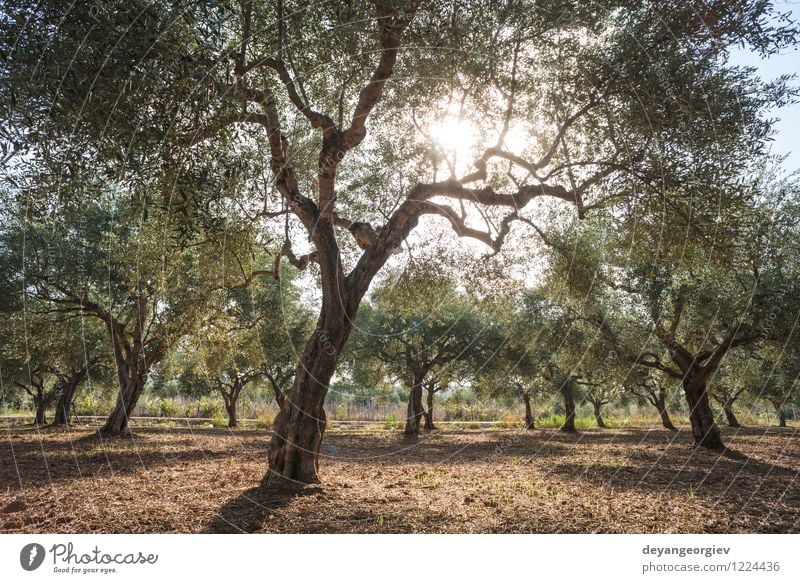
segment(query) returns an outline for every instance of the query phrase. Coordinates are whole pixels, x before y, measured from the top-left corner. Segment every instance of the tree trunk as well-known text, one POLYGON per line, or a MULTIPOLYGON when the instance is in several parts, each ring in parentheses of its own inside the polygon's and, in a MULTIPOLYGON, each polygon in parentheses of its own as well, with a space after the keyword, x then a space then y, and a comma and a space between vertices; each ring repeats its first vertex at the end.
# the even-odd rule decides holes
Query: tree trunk
POLYGON ((778 412, 779 423, 779 427, 787 427, 787 416, 784 410, 781 408, 778 412))
POLYGON ((34 403, 36 408, 35 415, 35 422, 37 426, 42 426, 46 425, 46 409, 49 401, 42 396, 34 399, 34 403))
POLYGON ((695 444, 711 449, 720 449, 724 448, 719 429, 714 420, 710 406, 708 393, 704 376, 695 376, 690 373, 685 376, 683 383, 683 388, 689 409, 692 432, 695 444))
POLYGON ((421 421, 425 414, 422 404, 422 392, 423 390, 421 382, 415 382, 410 391, 407 412, 407 416, 404 434, 409 436, 418 434, 421 421))
POLYGON ((531 406, 530 397, 527 393, 523 393, 522 397, 524 402, 525 408, 525 429, 530 430, 535 429, 535 423, 533 415, 531 406))
POLYGON ((279 409, 283 408, 285 401, 285 395, 281 389, 276 379, 272 375, 268 375, 268 379, 273 389, 275 399, 279 409))
POLYGON ((560 429, 560 431, 567 432, 576 432, 575 421, 576 409, 571 381, 567 381, 563 384, 561 389, 564 400, 565 412, 565 420, 564 424, 560 429))
POLYGON ((236 399, 232 397, 228 398, 230 399, 226 399, 225 405, 228 418, 228 428, 234 428, 238 427, 238 423, 236 407, 236 399))
POLYGON ((87 372, 84 368, 63 383, 56 405, 54 421, 52 425, 56 427, 66 426, 70 424, 70 412, 73 406, 74 397, 78 387, 86 376, 87 372))
POLYGON ((296 371, 294 382, 274 422, 274 435, 271 441, 268 456, 269 464, 268 481, 284 485, 288 482, 296 484, 319 483, 318 468, 318 459, 326 424, 324 401, 331 378, 334 374, 339 355, 353 327, 355 308, 351 305, 345 314, 342 310, 343 298, 339 298, 333 303, 324 300, 317 327, 307 342, 296 371))
POLYGON ((672 422, 666 408, 666 396, 662 390, 659 395, 655 397, 655 405, 659 413, 663 427, 670 431, 677 432, 677 429, 672 422))
POLYGON ((741 426, 733 411, 731 403, 727 403, 723 408, 726 417, 726 421, 729 427, 734 428, 740 428, 741 426))
POLYGON ((433 430, 437 429, 433 422, 433 410, 434 394, 435 392, 433 388, 427 388, 427 413, 424 415, 425 419, 424 430, 433 430))
POLYGON ((598 402, 592 402, 594 415, 596 423, 599 428, 605 428, 607 427, 602 418, 601 411, 601 404, 598 402))
POLYGON ((125 378, 126 382, 120 389, 114 410, 113 411, 103 426, 99 431, 102 435, 113 436, 122 435, 128 432, 129 419, 133 412, 144 387, 147 377, 147 373, 142 373, 135 369, 133 378, 125 378))

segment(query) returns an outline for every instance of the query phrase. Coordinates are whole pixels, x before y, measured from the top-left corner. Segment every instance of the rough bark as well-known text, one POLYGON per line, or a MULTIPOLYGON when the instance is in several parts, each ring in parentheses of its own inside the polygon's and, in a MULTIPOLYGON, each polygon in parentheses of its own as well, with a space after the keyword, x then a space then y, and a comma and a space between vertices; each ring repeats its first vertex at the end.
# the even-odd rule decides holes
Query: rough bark
POLYGON ((407 409, 407 415, 404 435, 409 436, 418 435, 422 419, 426 416, 422 403, 422 395, 423 389, 421 380, 415 379, 409 394, 409 399, 407 409))
POLYGON ((56 404, 54 421, 52 425, 57 427, 70 425, 70 412, 73 406, 74 397, 78 387, 83 381, 88 373, 85 367, 73 375, 62 380, 56 404))
POLYGON ((784 410, 782 408, 778 410, 778 413, 779 427, 787 427, 787 416, 784 410))
POLYGON ((571 381, 567 381, 562 385, 561 390, 564 401, 565 413, 565 420, 564 424, 560 429, 560 431, 567 432, 576 432, 575 422, 576 408, 574 398, 573 386, 571 381))
POLYGON ((601 412, 602 405, 599 401, 592 402, 593 408, 593 412, 596 422, 597 426, 600 428, 605 428, 607 427, 602 417, 602 410, 601 412))
POLYGON ((238 427, 238 421, 236 407, 236 401, 232 400, 226 402, 225 406, 228 417, 228 428, 234 428, 238 427))
POLYGON ((657 408, 663 427, 671 431, 676 432, 677 430, 670 418, 666 406, 666 396, 662 388, 657 395, 654 395, 654 406, 657 408))
POLYGON ((435 384, 430 386, 426 387, 427 395, 427 411, 424 415, 425 419, 424 430, 436 430, 433 420, 433 411, 434 395, 436 391, 435 384))
POLYGON ((726 404, 723 408, 726 417, 726 421, 729 427, 734 428, 740 428, 741 425, 734 413, 732 408, 732 404, 726 404))
POLYGON ((690 373, 684 378, 683 387, 690 413, 690 421, 695 444, 711 449, 723 449, 723 445, 719 429, 715 423, 709 400, 705 377, 703 374, 694 375, 690 373))
POLYGON ((43 426, 47 424, 46 417, 46 410, 49 403, 49 400, 42 397, 34 397, 34 403, 36 408, 35 415, 35 422, 37 426, 43 426))
POLYGON ((318 468, 319 454, 326 425, 324 399, 340 353, 352 329, 358 301, 345 302, 342 297, 331 303, 324 299, 316 329, 307 342, 297 368, 293 384, 274 422, 274 435, 271 441, 268 455, 269 465, 267 481, 284 485, 319 483, 318 468))
POLYGON ((525 429, 530 430, 535 429, 535 423, 532 411, 530 395, 526 393, 523 393, 522 397, 525 407, 525 429))
POLYGON ((130 419, 141 395, 147 379, 147 374, 136 368, 131 377, 126 378, 124 384, 120 388, 114 410, 99 431, 102 435, 112 436, 123 435, 128 432, 129 417, 130 419))

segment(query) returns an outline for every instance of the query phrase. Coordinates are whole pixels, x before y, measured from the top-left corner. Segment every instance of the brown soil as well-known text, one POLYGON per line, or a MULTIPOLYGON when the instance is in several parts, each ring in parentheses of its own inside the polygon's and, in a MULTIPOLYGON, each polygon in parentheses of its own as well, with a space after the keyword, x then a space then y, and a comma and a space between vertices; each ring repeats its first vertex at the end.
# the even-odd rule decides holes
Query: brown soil
POLYGON ((19 532, 439 532, 800 532, 800 436, 797 429, 759 428, 723 432, 730 449, 725 454, 689 447, 687 429, 674 436, 662 430, 614 429, 567 435, 552 431, 445 430, 408 441, 395 433, 331 431, 326 435, 321 466, 322 484, 292 494, 259 485, 265 470, 267 435, 263 430, 136 429, 133 438, 99 442, 89 431, 8 430, 0 434, 0 532, 19 532))

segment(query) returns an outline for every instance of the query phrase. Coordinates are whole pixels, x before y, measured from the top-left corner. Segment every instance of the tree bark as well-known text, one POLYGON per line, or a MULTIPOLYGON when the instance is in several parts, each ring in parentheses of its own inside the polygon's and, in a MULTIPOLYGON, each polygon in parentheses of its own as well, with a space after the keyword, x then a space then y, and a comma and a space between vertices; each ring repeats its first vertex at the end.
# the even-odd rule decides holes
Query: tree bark
POLYGON ((425 414, 422 403, 422 392, 423 390, 422 383, 415 380, 409 394, 409 398, 407 410, 407 416, 404 434, 408 436, 418 435, 421 421, 425 414))
POLYGON ((607 427, 602 418, 601 409, 601 404, 598 402, 592 402, 594 415, 596 423, 599 428, 605 428, 607 427))
POLYGON ((532 412, 531 404, 530 395, 524 392, 522 396, 524 402, 525 408, 525 429, 530 430, 535 429, 535 423, 534 418, 532 412))
POLYGON ((734 413, 732 408, 732 404, 728 403, 723 408, 726 417, 726 421, 729 427, 734 428, 740 428, 741 425, 734 413))
POLYGON ((67 378, 62 384, 61 390, 56 404, 55 415, 52 425, 56 427, 66 426, 70 424, 70 410, 72 409, 74 397, 78 387, 85 378, 87 373, 85 367, 72 376, 67 378))
POLYGON ((147 379, 147 374, 142 372, 138 368, 133 371, 132 377, 125 378, 125 384, 120 387, 120 391, 114 409, 104 425, 99 431, 103 435, 111 436, 122 435, 128 432, 129 419, 132 414, 141 395, 147 379))
POLYGON ((573 433, 576 432, 575 423, 576 408, 574 398, 572 382, 568 380, 562 385, 561 389, 564 401, 565 411, 565 420, 564 424, 560 429, 560 431, 573 433))
POLYGON ((47 424, 46 419, 46 411, 48 404, 48 399, 45 399, 44 396, 40 396, 34 399, 34 403, 36 408, 35 415, 35 422, 37 426, 43 426, 47 424))
POLYGON ((430 387, 426 388, 427 394, 427 413, 424 415, 425 419, 424 430, 437 430, 433 422, 433 410, 434 396, 435 390, 433 386, 430 387))
POLYGON ((284 393, 279 385, 277 378, 270 374, 266 374, 267 377, 272 387, 275 398, 277 404, 279 409, 282 409, 285 403, 286 398, 284 393))
POLYGON ((720 449, 724 447, 719 429, 716 424, 710 406, 705 376, 701 374, 697 375, 690 372, 684 377, 683 388, 689 409, 692 432, 695 444, 711 449, 720 449))
POLYGON ((353 327, 357 302, 348 303, 341 297, 330 303, 324 299, 317 327, 307 342, 297 368, 293 384, 274 422, 274 435, 271 441, 268 455, 269 467, 267 478, 269 482, 285 485, 289 483, 300 484, 319 483, 318 468, 319 454, 326 425, 324 400, 341 351, 353 327))
POLYGON ((670 431, 677 432, 677 429, 672 422, 666 408, 666 396, 662 388, 659 394, 654 396, 655 401, 655 405, 659 413, 662 424, 662 426, 670 431))
POLYGON ((782 408, 778 410, 779 427, 787 427, 787 416, 783 408, 782 408))

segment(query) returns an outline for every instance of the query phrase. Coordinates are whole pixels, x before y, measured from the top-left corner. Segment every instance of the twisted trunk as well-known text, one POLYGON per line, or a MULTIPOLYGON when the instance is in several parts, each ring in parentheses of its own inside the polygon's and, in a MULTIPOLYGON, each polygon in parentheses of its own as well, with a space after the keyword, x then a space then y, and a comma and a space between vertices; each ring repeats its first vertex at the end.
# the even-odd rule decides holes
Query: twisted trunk
POLYGON ((720 431, 715 422, 710 405, 706 382, 706 374, 690 370, 685 376, 682 385, 689 409, 692 432, 695 444, 711 449, 723 449, 720 431))
POLYGON ((576 432, 575 423, 576 408, 574 398, 573 386, 571 381, 567 381, 562 385, 561 390, 564 401, 565 413, 565 420, 564 424, 560 429, 560 431, 573 433, 576 432))
POLYGON ((602 417, 601 410, 602 406, 600 402, 594 401, 592 403, 593 407, 593 411, 597 426, 600 428, 605 428, 607 427, 602 417))
POLYGON ((427 413, 424 415, 425 419, 424 430, 437 430, 433 422, 433 406, 435 390, 433 387, 426 388, 427 394, 427 413))
POLYGON ((47 424, 46 417, 46 410, 49 403, 49 399, 45 399, 44 395, 34 396, 35 414, 35 422, 37 426, 43 426, 47 424))
POLYGON ((326 424, 324 400, 341 351, 354 325, 354 318, 360 298, 347 302, 343 289, 340 296, 333 301, 324 299, 316 329, 307 342, 296 370, 294 381, 274 422, 274 435, 271 441, 268 456, 269 464, 268 481, 280 483, 308 484, 320 482, 318 471, 318 459, 326 424))
POLYGON ((57 427, 62 426, 66 426, 70 424, 70 410, 72 409, 74 397, 78 387, 87 375, 87 369, 84 367, 74 375, 66 379, 61 383, 61 387, 56 404, 55 415, 52 425, 57 427))
POLYGON ((131 376, 126 377, 120 388, 114 409, 106 422, 99 431, 103 435, 111 436, 122 435, 128 432, 129 418, 131 417, 144 388, 148 374, 138 367, 134 367, 131 372, 131 376))
POLYGON ((656 396, 655 394, 653 403, 657 409, 662 423, 662 426, 670 431, 677 432, 677 429, 672 422, 666 408, 666 396, 662 388, 656 396))
POLYGON ((726 403, 723 407, 724 413, 726 417, 726 421, 729 427, 734 428, 740 428, 741 426, 733 411, 732 407, 732 403, 726 403))
POLYGON ((534 418, 532 412, 530 395, 526 393, 522 393, 522 397, 525 407, 525 429, 530 430, 535 429, 535 425, 534 418))
POLYGON ((411 436, 418 435, 421 421, 426 415, 422 403, 422 396, 423 388, 422 383, 424 378, 419 375, 415 375, 409 395, 409 399, 407 409, 407 415, 404 435, 411 436))

